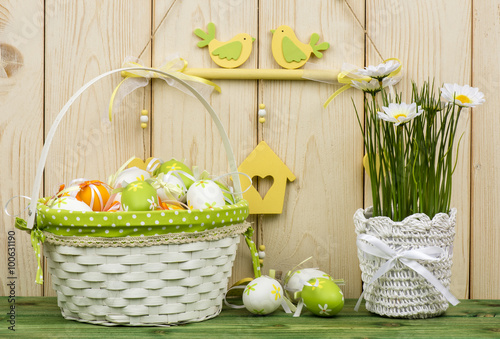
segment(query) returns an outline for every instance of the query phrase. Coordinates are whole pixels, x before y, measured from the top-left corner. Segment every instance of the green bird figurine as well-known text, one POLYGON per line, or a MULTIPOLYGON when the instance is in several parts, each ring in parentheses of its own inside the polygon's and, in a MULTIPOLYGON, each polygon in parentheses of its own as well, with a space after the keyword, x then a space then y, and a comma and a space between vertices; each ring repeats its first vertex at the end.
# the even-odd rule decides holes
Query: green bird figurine
POLYGON ((272 49, 273 57, 280 66, 287 69, 295 69, 303 66, 308 60, 312 54, 321 59, 323 55, 320 51, 327 50, 330 46, 328 42, 324 42, 317 44, 319 40, 319 35, 316 33, 312 33, 309 44, 305 44, 298 40, 293 30, 289 26, 283 25, 271 31, 273 33, 272 44, 272 49))
POLYGON ((195 35, 202 39, 197 45, 201 48, 208 46, 211 59, 219 66, 225 68, 235 68, 241 66, 250 56, 252 49, 252 43, 256 40, 246 33, 241 33, 236 35, 230 40, 226 42, 222 42, 215 39, 215 26, 212 22, 207 25, 207 32, 197 28, 194 32, 195 35))

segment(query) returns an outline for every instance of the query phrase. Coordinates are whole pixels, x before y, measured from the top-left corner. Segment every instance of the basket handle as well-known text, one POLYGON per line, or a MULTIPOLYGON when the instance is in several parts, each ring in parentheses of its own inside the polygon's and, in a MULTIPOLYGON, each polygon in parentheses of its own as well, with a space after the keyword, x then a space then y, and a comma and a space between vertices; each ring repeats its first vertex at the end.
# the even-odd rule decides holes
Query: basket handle
MULTIPOLYGON (((27 225, 28 229, 32 229, 34 224, 36 204, 40 190, 43 174, 49 149, 56 131, 61 121, 71 106, 77 98, 91 86, 98 81, 112 74, 119 73, 123 71, 135 71, 137 70, 154 72, 170 78, 178 82, 190 91, 202 104, 206 108, 217 128, 222 139, 235 188, 239 188, 238 192, 241 192, 241 186, 234 155, 229 139, 218 116, 214 110, 204 97, 199 94, 192 86, 172 73, 148 67, 128 67, 109 71, 94 78, 81 87, 66 103, 60 111, 50 129, 43 147, 39 161, 37 166, 35 179, 31 197, 32 202, 29 206, 29 215, 27 225)), ((237 198, 242 199, 241 193, 237 193, 237 198)))

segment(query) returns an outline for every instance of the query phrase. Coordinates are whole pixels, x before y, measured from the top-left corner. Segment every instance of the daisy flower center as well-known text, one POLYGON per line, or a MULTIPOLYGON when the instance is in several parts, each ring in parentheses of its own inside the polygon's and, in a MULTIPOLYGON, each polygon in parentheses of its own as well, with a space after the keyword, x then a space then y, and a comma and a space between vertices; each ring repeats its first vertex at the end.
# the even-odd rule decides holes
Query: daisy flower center
POLYGON ((473 101, 470 98, 465 95, 462 94, 457 96, 456 95, 455 99, 458 100, 463 103, 470 103, 473 101))
POLYGON ((403 118, 407 117, 407 114, 405 112, 399 111, 400 112, 395 112, 394 117, 395 119, 399 120, 399 118, 400 118, 404 117, 403 118))

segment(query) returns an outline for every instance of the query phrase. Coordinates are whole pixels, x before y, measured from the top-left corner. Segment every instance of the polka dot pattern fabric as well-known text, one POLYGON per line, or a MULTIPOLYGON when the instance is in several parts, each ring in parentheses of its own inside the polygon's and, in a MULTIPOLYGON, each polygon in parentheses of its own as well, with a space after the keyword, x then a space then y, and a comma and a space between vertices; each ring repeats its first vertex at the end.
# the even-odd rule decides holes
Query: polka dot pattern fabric
POLYGON ((42 204, 38 204, 37 222, 39 229, 61 236, 106 237, 136 237, 153 236, 171 233, 194 233, 242 223, 249 216, 249 209, 247 200, 241 200, 235 204, 208 209, 143 211, 129 212, 93 212, 71 211, 54 208, 48 208, 42 204))

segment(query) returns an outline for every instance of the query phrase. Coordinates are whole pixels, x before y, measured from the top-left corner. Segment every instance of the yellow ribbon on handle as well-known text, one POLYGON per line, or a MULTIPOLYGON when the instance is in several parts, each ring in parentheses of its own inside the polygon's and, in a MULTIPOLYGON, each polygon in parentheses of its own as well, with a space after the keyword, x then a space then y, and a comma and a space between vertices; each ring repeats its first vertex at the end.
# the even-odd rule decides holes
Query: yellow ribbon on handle
POLYGON ((126 78, 124 78, 116 87, 113 92, 110 99, 109 106, 109 120, 112 121, 112 111, 116 94, 117 94, 119 89, 123 83, 128 79, 126 78))
POLYGON ((393 77, 397 75, 401 72, 402 66, 402 65, 401 61, 397 58, 390 58, 388 59, 387 59, 383 62, 385 63, 389 61, 395 61, 399 63, 399 67, 388 75, 388 77, 393 77))
MULTIPOLYGON (((186 69, 188 64, 186 60, 177 56, 174 56, 164 65, 156 69, 164 72, 171 73, 180 79, 187 81, 210 86, 219 93, 221 93, 220 87, 216 84, 206 79, 196 76, 187 75, 183 73, 186 69)), ((166 81, 169 85, 173 86, 171 79, 153 71, 145 70, 136 70, 132 71, 122 71, 121 74, 124 78, 115 88, 111 96, 108 109, 109 113, 109 120, 112 121, 112 111, 117 94, 122 85, 128 80, 132 78, 143 78, 147 79, 158 78, 166 81)), ((140 63, 128 60, 124 62, 123 67, 147 67, 140 63)), ((147 85, 147 84, 136 86, 141 87, 147 85)), ((182 86, 176 88, 183 90, 182 86)), ((189 94, 191 93, 187 92, 185 93, 189 94)))
POLYGON ((343 92, 347 90, 353 86, 349 84, 343 86, 332 94, 327 100, 324 104, 324 108, 326 108, 334 98, 343 92))
MULTIPOLYGON (((346 70, 339 72, 337 80, 341 84, 346 84, 332 94, 323 105, 325 109, 335 97, 352 87, 352 81, 366 81, 368 82, 372 80, 372 78, 367 76, 360 76, 354 72, 356 68, 346 70)), ((399 63, 399 67, 388 75, 387 77, 393 77, 399 74, 402 68, 402 64, 400 60, 396 58, 389 58, 389 59, 384 60, 383 64, 389 61, 395 61, 399 63)))

